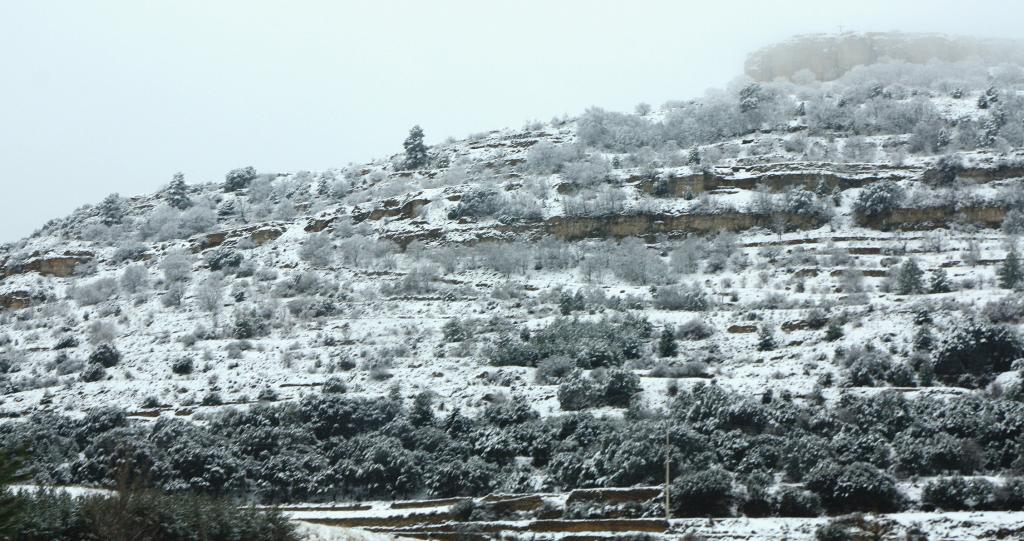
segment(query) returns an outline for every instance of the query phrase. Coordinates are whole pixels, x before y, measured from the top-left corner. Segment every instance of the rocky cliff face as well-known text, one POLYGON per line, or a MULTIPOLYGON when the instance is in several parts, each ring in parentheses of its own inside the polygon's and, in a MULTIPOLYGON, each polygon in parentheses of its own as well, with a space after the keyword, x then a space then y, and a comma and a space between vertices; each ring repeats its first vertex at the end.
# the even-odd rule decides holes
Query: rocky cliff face
POLYGON ((1010 62, 1024 59, 1024 50, 1019 42, 1004 40, 985 40, 929 34, 879 33, 848 33, 839 35, 807 35, 760 49, 749 56, 745 66, 745 73, 757 81, 769 81, 779 78, 791 79, 799 72, 807 70, 819 81, 834 80, 858 66, 872 64, 888 59, 924 65, 930 61, 958 62, 974 58, 1010 62))

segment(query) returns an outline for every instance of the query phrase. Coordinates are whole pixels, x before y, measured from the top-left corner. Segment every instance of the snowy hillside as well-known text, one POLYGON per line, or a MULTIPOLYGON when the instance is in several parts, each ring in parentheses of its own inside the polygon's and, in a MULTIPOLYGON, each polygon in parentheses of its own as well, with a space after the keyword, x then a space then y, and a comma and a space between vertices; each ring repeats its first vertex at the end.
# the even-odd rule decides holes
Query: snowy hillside
MULTIPOLYGON (((29 448, 38 483, 113 487, 124 469, 155 487, 223 494, 263 503, 303 503, 544 493, 549 499, 576 489, 661 485, 669 454, 675 517, 749 517, 758 520, 755 538, 777 538, 788 517, 800 517, 789 536, 810 535, 831 516, 857 511, 893 513, 895 527, 968 535, 937 518, 942 511, 987 512, 994 532, 1020 532, 1024 504, 1024 427, 1022 275, 1016 241, 1024 226, 1024 71, 1016 66, 934 62, 924 65, 890 63, 858 68, 831 82, 742 82, 699 99, 623 114, 591 108, 580 116, 485 133, 426 147, 414 132, 400 155, 322 172, 260 173, 248 167, 228 172, 224 182, 194 183, 179 177, 155 195, 107 198, 50 222, 29 238, 0 248, 0 442, 29 448)), ((628 505, 540 504, 524 508, 530 519, 658 518, 665 514, 658 490, 628 505)), ((445 520, 526 520, 525 515, 495 513, 479 500, 445 512, 445 520)))

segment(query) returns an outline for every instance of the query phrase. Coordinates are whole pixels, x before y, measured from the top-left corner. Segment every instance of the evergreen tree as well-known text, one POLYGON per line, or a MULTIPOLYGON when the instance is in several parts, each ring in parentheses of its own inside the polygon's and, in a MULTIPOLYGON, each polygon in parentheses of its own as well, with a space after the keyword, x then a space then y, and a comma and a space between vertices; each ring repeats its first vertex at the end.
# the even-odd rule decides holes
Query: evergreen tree
POLYGON ((1005 260, 997 272, 1000 286, 1007 289, 1013 289, 1021 283, 1022 277, 1022 271, 1020 265, 1019 259, 1015 246, 1011 246, 1005 260))
POLYGON ((180 172, 176 172, 173 177, 165 192, 166 199, 171 207, 183 210, 191 206, 191 201, 187 194, 187 187, 184 179, 184 175, 180 172))
POLYGON ((104 225, 114 225, 122 223, 125 213, 124 205, 123 201, 117 193, 108 195, 98 206, 97 209, 101 220, 104 225))
POLYGON ((919 327, 913 339, 913 348, 917 351, 931 351, 934 344, 934 339, 930 327, 926 325, 923 325, 919 327))
POLYGON ((426 166, 428 161, 427 148, 424 143, 424 133, 422 129, 419 125, 415 125, 410 131, 403 145, 405 152, 405 167, 408 169, 417 169, 426 166))
POLYGON ((255 168, 251 166, 234 169, 226 173, 224 187, 225 191, 236 191, 248 187, 257 176, 257 172, 255 168))
POLYGON ((826 197, 831 194, 831 190, 828 185, 824 177, 821 177, 816 187, 814 193, 820 197, 826 197))
POLYGON ((7 486, 24 479, 19 474, 20 462, 12 457, 2 449, 0 449, 0 539, 7 539, 9 535, 13 534, 18 522, 19 517, 24 510, 22 501, 9 491, 7 486))
POLYGON ((433 411, 433 404, 434 394, 429 391, 423 391, 415 395, 409 416, 410 422, 415 426, 430 426, 435 423, 435 419, 433 411))
POLYGON ((678 347, 674 333, 668 326, 661 333, 658 345, 658 353, 660 357, 673 357, 677 355, 678 351, 678 347))
POLYGON ((829 322, 825 332, 825 339, 831 342, 843 337, 844 333, 842 325, 837 321, 834 320, 829 322))
POLYGON ((751 83, 740 90, 739 97, 739 101, 740 111, 743 113, 759 109, 760 103, 760 97, 761 87, 756 83, 751 83))
POLYGON ((697 147, 695 146, 690 148, 687 157, 687 165, 698 165, 700 162, 700 153, 697 147))
POLYGON ((777 345, 777 342, 773 332, 767 325, 761 327, 758 337, 757 349, 760 351, 770 351, 776 349, 777 345))
POLYGON ((932 272, 929 285, 929 293, 947 293, 953 290, 947 274, 944 269, 938 268, 932 272))
POLYGON ((907 295, 921 292, 923 288, 922 280, 923 272, 917 264, 916 260, 910 258, 903 263, 897 270, 896 279, 896 292, 901 295, 907 295))

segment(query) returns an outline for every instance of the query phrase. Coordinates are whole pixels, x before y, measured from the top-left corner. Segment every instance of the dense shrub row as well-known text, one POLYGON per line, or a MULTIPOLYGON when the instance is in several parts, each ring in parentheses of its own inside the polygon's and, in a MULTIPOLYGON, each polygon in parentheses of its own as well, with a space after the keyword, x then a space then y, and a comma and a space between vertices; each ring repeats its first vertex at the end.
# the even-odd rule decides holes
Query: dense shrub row
POLYGON ((200 539, 207 541, 290 541, 298 539, 293 526, 280 512, 240 507, 226 500, 194 495, 164 495, 153 491, 121 492, 111 496, 97 495, 74 498, 63 492, 43 491, 16 495, 10 503, 18 512, 5 523, 0 519, 0 538, 22 541, 145 539, 168 541, 189 541, 200 539))
POLYGON ((518 337, 508 333, 499 336, 488 354, 492 364, 499 366, 535 366, 540 362, 551 357, 562 356, 573 360, 578 368, 587 369, 621 365, 625 360, 639 358, 642 344, 651 334, 652 326, 645 318, 631 315, 595 320, 573 318, 558 318, 547 326, 535 332, 521 331, 518 337))
MULTIPOLYGON (((801 406, 784 397, 753 400, 707 384, 679 391, 667 412, 653 412, 633 404, 624 419, 597 418, 585 412, 544 419, 516 397, 487 407, 480 416, 468 417, 457 410, 438 414, 427 397, 408 407, 394 399, 369 400, 336 393, 311 395, 297 402, 254 406, 244 411, 229 409, 200 425, 168 417, 146 424, 132 424, 120 410, 96 410, 79 420, 43 413, 0 427, 0 443, 27 447, 38 482, 111 486, 114 479, 128 477, 164 490, 247 496, 270 502, 352 498, 479 495, 497 490, 514 492, 661 483, 663 479, 667 434, 673 475, 680 493, 701 494, 709 509, 678 510, 682 513, 803 513, 892 510, 906 505, 893 485, 896 479, 925 475, 1021 473, 1024 469, 1024 403, 972 394, 950 401, 924 397, 911 400, 890 391, 871 397, 843 395, 834 406, 801 406), (789 482, 802 482, 809 492, 769 495, 756 480, 778 473, 789 482)), ((632 388, 628 376, 613 384, 610 370, 603 391, 605 399, 624 406, 632 388)), ((1021 482, 1013 481, 1000 501, 1001 508, 1019 507, 1021 482)), ((940 496, 937 488, 928 493, 930 505, 947 506, 962 496, 940 496)))

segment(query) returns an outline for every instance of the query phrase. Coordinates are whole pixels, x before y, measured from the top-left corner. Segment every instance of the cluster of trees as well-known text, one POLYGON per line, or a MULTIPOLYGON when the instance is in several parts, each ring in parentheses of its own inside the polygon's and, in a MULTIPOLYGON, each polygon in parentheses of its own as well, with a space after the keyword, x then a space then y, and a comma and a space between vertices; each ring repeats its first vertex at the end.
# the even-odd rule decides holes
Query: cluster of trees
POLYGON ((167 495, 151 490, 138 490, 134 487, 124 487, 112 494, 74 496, 60 490, 12 491, 7 486, 28 477, 21 470, 22 462, 14 458, 15 453, 0 448, 0 538, 30 541, 145 538, 172 541, 196 539, 197 535, 209 541, 291 541, 298 539, 294 525, 276 510, 260 510, 249 507, 239 507, 236 502, 204 495, 188 494, 167 495))
POLYGON ((778 129, 796 121, 805 125, 811 134, 840 133, 860 138, 846 145, 843 151, 847 158, 856 161, 870 160, 874 144, 866 145, 863 136, 910 134, 908 150, 917 153, 932 153, 1006 145, 1020 145, 1024 140, 1024 102, 1013 89, 1021 85, 1020 77, 1010 76, 995 85, 977 75, 983 72, 977 65, 949 64, 928 67, 897 63, 868 66, 831 83, 819 84, 808 81, 741 84, 723 91, 711 92, 699 101, 665 103, 663 118, 655 119, 645 114, 629 115, 591 107, 578 120, 578 136, 585 145, 617 153, 630 153, 646 148, 658 148, 670 143, 681 148, 711 144, 763 129, 778 129), (943 118, 929 97, 946 95, 965 100, 966 88, 973 88, 981 93, 976 105, 986 112, 980 120, 943 118))
POLYGON ((536 366, 544 360, 554 357, 563 357, 572 360, 577 368, 588 369, 601 367, 620 366, 625 360, 639 358, 643 341, 649 337, 653 328, 645 318, 629 315, 598 320, 591 320, 575 318, 559 318, 540 330, 532 331, 525 328, 516 335, 509 332, 501 333, 489 349, 488 356, 492 364, 499 366, 536 366))
MULTIPOLYGON (((517 397, 494 403, 475 418, 442 409, 426 395, 405 405, 395 397, 372 400, 348 397, 342 389, 310 395, 297 402, 254 406, 244 411, 226 410, 201 425, 167 417, 146 424, 129 422, 123 412, 110 409, 91 411, 78 420, 44 412, 0 427, 0 442, 27 449, 38 482, 108 486, 127 476, 143 484, 173 492, 188 491, 212 495, 249 496, 271 502, 351 498, 482 495, 494 490, 521 491, 659 484, 664 478, 666 435, 678 515, 778 514, 799 516, 856 511, 892 511, 909 505, 895 487, 896 480, 914 476, 1012 474, 994 493, 1003 494, 986 505, 1020 509, 1023 484, 1011 476, 1023 472, 1024 404, 1018 391, 994 398, 979 393, 953 401, 924 397, 909 399, 895 391, 866 396, 845 393, 835 405, 799 405, 787 396, 750 399, 705 383, 677 393, 667 411, 653 411, 632 403, 624 419, 594 417, 587 412, 542 419, 517 397), (770 491, 772 474, 799 485, 785 491, 770 491)), ((627 403, 635 381, 612 370, 584 385, 600 384, 601 401, 622 406, 627 403)), ((952 482, 929 489, 925 504, 948 507, 986 489, 952 482)))

